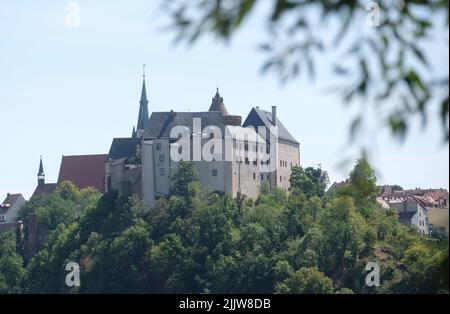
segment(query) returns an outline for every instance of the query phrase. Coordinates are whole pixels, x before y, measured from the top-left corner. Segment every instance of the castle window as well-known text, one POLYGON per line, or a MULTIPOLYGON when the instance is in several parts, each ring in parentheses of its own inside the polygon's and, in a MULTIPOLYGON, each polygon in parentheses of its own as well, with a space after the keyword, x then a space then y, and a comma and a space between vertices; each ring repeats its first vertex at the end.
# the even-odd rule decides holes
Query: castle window
POLYGON ((256 166, 258 163, 256 158, 253 162, 253 166, 254 164, 256 166))
POLYGON ((215 133, 211 133, 210 135, 210 139, 213 139, 215 135, 213 134, 215 133))
POLYGON ((218 172, 217 169, 213 169, 212 171, 212 175, 213 177, 217 177, 218 176, 218 172))
POLYGON ((165 160, 165 155, 164 154, 160 154, 159 156, 159 160, 160 162, 164 162, 165 160))
POLYGON ((248 151, 249 147, 248 148, 248 143, 245 143, 244 146, 244 150, 247 151, 248 151))
POLYGON ((181 154, 182 154, 182 147, 181 145, 178 149, 178 153, 181 154))
POLYGON ((280 182, 282 182, 282 176, 280 176, 280 182))
POLYGON ((256 179, 256 173, 253 173, 253 179, 256 179))
POLYGON ((269 146, 266 146, 266 153, 269 154, 270 152, 269 146))
POLYGON ((162 176, 165 175, 165 168, 160 168, 159 170, 159 174, 162 176))
POLYGON ((157 151, 161 150, 161 143, 157 143, 156 146, 156 150, 159 150, 157 151))
POLYGON ((262 174, 260 176, 262 181, 263 179, 264 181, 264 175, 262 174))
POLYGON ((247 164, 248 166, 249 162, 249 158, 247 157, 245 157, 245 164, 247 164))

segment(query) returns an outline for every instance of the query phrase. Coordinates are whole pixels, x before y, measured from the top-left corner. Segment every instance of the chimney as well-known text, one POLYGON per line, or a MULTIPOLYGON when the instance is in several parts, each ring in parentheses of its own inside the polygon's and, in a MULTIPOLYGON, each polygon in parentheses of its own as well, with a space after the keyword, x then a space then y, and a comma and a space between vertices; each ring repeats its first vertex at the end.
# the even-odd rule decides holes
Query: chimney
POLYGON ((277 124, 277 119, 276 106, 272 106, 272 122, 275 127, 277 124))

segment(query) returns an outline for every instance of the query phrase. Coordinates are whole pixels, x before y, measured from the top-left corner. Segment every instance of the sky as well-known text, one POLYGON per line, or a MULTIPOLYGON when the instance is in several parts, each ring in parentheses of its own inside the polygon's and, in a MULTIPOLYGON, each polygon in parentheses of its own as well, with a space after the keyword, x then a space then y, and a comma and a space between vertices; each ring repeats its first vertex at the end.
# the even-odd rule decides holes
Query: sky
MULTIPOLYGON (((230 113, 246 116, 255 105, 267 110, 276 105, 279 118, 301 144, 301 165, 306 166, 320 166, 329 172, 331 182, 345 180, 353 164, 341 165, 346 157, 357 158, 355 147, 348 144, 348 128, 354 112, 346 107, 338 95, 327 92, 327 88, 335 79, 326 74, 327 59, 320 60, 321 67, 315 80, 300 78, 284 85, 272 74, 261 75, 260 68, 265 59, 257 49, 258 40, 264 38, 264 29, 258 11, 229 44, 224 44, 211 37, 204 37, 195 46, 173 45, 174 34, 163 29, 167 22, 158 9, 159 1, 138 0, 128 1, 87 0, 71 1, 78 4, 80 11, 79 26, 67 26, 67 6, 70 1, 38 0, 0 0, 0 142, 2 153, 0 159, 0 199, 8 193, 21 193, 28 199, 36 188, 39 157, 43 155, 46 183, 56 182, 62 155, 95 154, 108 153, 113 137, 128 137, 137 121, 142 78, 142 64, 146 64, 146 80, 150 111, 207 111, 218 86, 230 113)), ((449 156, 448 145, 442 145, 440 124, 435 121, 426 129, 414 128, 407 140, 401 143, 393 139, 382 129, 367 138, 371 148, 371 158, 380 184, 398 184, 406 188, 449 188, 449 156)), ((435 69, 448 74, 448 37, 438 33, 429 54, 435 69)))

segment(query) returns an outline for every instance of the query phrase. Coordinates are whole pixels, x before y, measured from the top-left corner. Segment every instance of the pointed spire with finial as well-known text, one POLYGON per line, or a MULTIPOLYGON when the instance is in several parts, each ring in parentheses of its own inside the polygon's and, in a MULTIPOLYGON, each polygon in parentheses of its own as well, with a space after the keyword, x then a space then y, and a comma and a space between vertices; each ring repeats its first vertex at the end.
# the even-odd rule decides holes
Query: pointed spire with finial
POLYGON ((222 98, 219 92, 219 88, 217 86, 216 91, 216 93, 213 99, 212 98, 212 103, 209 109, 209 111, 218 111, 224 114, 225 115, 229 115, 228 111, 223 101, 223 96, 222 98))
POLYGON ((38 186, 41 187, 44 185, 45 185, 45 176, 43 166, 42 156, 40 156, 40 160, 38 174, 37 173, 38 179, 38 186))
POLYGON ((40 161, 38 175, 40 175, 44 174, 43 165, 42 156, 40 156, 40 161))
POLYGON ((146 92, 145 77, 145 64, 143 64, 143 81, 141 94, 140 105, 139 113, 138 117, 137 130, 145 130, 148 126, 148 121, 149 117, 148 110, 148 101, 146 92))

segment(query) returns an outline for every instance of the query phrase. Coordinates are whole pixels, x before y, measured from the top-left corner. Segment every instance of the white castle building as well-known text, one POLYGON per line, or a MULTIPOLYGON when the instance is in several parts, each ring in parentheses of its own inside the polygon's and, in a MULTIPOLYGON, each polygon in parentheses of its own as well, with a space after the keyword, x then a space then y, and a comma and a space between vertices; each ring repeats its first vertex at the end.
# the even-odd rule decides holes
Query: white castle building
POLYGON ((202 187, 215 192, 228 193, 234 197, 239 193, 255 199, 259 194, 263 184, 267 185, 270 189, 280 188, 288 192, 291 168, 300 164, 299 142, 292 136, 277 117, 276 106, 272 107, 270 112, 262 110, 257 107, 252 109, 243 123, 241 116, 229 115, 218 89, 207 112, 154 112, 148 118, 148 102, 144 76, 137 127, 130 138, 115 138, 111 146, 105 171, 105 192, 116 190, 122 195, 138 194, 143 200, 145 206, 152 206, 155 200, 169 194, 171 184, 170 175, 176 168, 180 160, 192 161, 198 173, 198 178, 202 187))

